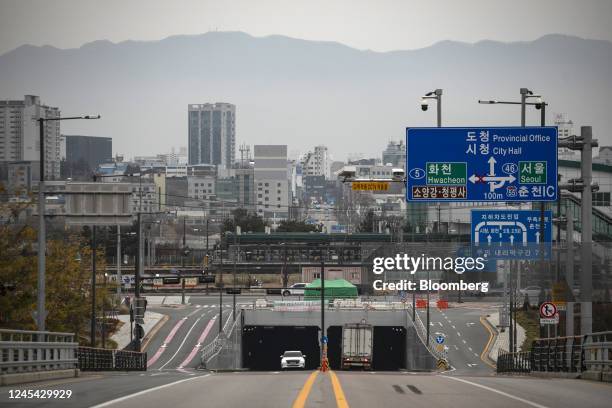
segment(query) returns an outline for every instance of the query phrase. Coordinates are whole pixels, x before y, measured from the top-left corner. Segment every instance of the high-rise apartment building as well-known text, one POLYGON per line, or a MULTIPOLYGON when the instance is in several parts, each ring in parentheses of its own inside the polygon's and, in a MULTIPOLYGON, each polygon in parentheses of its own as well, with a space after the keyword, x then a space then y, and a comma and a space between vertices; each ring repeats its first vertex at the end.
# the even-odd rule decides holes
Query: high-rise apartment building
MULTIPOLYGON (((23 100, 0 100, 0 162, 5 163, 19 161, 40 162, 39 128, 37 118, 52 118, 61 116, 59 108, 41 104, 39 96, 26 95, 23 100)), ((45 178, 49 180, 60 179, 60 121, 48 121, 44 122, 45 130, 45 139, 44 143, 45 153, 45 178)))
POLYGON ((397 142, 390 141, 385 149, 382 154, 382 165, 390 165, 399 168, 405 169, 406 163, 406 147, 403 140, 397 142))
POLYGON ((254 167, 255 189, 257 214, 265 218, 280 219, 288 219, 289 194, 289 178, 287 162, 287 145, 254 145, 254 167))
POLYGON ((236 140, 235 129, 235 116, 236 110, 235 105, 227 103, 220 103, 210 104, 188 104, 188 138, 189 164, 213 164, 227 168, 231 167, 235 160, 235 144, 236 140))
POLYGON ((112 153, 112 138, 108 137, 82 136, 80 135, 61 135, 62 143, 65 143, 65 151, 64 176, 74 178, 78 174, 90 178, 94 170, 101 164, 111 162, 113 158, 112 153))
POLYGON ((315 147, 314 150, 305 154, 302 159, 302 171, 304 176, 322 176, 326 179, 330 179, 330 162, 327 146, 320 145, 315 147))

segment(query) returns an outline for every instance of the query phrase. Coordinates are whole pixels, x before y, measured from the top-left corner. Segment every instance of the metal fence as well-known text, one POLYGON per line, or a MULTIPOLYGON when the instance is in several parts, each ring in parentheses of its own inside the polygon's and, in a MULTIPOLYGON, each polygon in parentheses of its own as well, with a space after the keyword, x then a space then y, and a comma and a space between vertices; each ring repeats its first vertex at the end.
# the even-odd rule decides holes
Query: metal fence
POLYGON ((536 339, 532 344, 531 351, 512 353, 501 351, 498 356, 497 367, 497 373, 521 373, 538 372, 573 373, 578 375, 587 372, 612 376, 612 331, 606 331, 579 336, 536 339))
POLYGON ((78 347, 77 352, 78 364, 78 368, 84 371, 146 371, 147 367, 147 356, 146 352, 138 352, 122 350, 116 350, 85 347, 78 347))
POLYGON ((497 365, 497 373, 530 373, 532 366, 532 351, 523 352, 509 353, 501 349, 498 354, 497 365))
POLYGON ((7 374, 69 369, 77 368, 76 350, 79 344, 74 341, 74 334, 70 333, 44 332, 0 329, 0 374, 7 374))

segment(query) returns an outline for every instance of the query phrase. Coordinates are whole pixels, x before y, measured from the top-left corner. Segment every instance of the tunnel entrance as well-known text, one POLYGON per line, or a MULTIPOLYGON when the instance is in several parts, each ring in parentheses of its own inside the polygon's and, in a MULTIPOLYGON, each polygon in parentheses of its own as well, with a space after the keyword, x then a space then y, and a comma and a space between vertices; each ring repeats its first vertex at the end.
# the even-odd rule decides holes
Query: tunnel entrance
POLYGON ((342 326, 331 326, 327 328, 328 346, 328 358, 329 364, 332 369, 339 370, 341 365, 342 341, 342 326))
POLYGON ((298 350, 306 355, 306 369, 314 369, 318 367, 320 358, 319 335, 319 326, 244 326, 242 333, 242 357, 243 367, 252 370, 271 370, 275 371, 280 370, 280 355, 289 350, 298 350))
POLYGON ((373 370, 397 370, 406 368, 406 328, 401 326, 374 326, 374 333, 373 370))

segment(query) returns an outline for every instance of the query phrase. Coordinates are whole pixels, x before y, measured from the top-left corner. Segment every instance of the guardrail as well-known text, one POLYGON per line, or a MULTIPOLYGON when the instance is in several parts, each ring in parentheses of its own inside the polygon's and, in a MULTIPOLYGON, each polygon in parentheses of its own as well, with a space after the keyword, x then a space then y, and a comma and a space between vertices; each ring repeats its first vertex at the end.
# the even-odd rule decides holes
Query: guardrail
POLYGON ((607 331, 586 335, 582 348, 583 365, 586 371, 600 373, 601 375, 612 376, 612 331, 607 331))
POLYGON ((15 330, 0 329, 0 374, 8 374, 72 369, 77 368, 76 350, 79 344, 74 341, 74 334, 70 333, 46 332, 15 330))
POLYGON ((219 354, 224 344, 236 328, 241 316, 242 311, 238 311, 236 315, 236 319, 234 320, 229 316, 222 328, 223 337, 217 335, 212 341, 202 348, 200 355, 201 361, 201 367, 205 367, 208 362, 217 355, 219 354), (230 321, 232 323, 230 326, 230 321))
POLYGON ((511 353, 500 349, 498 354, 497 363, 497 373, 528 373, 531 371, 532 363, 532 352, 529 351, 525 352, 519 352, 511 353))
POLYGON ((498 354, 497 373, 530 372, 546 373, 545 372, 574 374, 581 377, 599 380, 612 381, 612 331, 606 331, 589 334, 582 336, 536 339, 533 343, 530 351, 514 353, 502 351, 498 354))
MULTIPOLYGON (((421 341, 426 347, 432 356, 439 360, 444 360, 448 362, 447 350, 444 346, 440 352, 437 347, 432 347, 436 344, 435 339, 430 333, 429 337, 429 341, 427 341, 427 332, 425 324, 422 321, 418 313, 414 313, 415 319, 413 323, 418 336, 421 341)), ((412 305, 407 305, 403 306, 410 316, 412 315, 412 305)))
POLYGON ((77 352, 78 364, 78 368, 84 371, 146 371, 147 367, 147 353, 122 350, 118 350, 84 347, 78 347, 77 352))

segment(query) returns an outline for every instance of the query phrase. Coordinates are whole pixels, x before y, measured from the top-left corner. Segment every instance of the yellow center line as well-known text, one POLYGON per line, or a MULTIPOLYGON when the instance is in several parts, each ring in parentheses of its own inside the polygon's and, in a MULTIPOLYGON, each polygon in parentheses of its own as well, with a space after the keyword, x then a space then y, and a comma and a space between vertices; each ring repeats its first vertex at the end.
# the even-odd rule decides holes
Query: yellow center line
POLYGON ((349 406, 346 399, 339 380, 337 376, 334 372, 330 370, 329 372, 337 405, 338 408, 349 408, 349 406))
POLYGON ((481 360, 485 363, 491 367, 495 369, 496 367, 489 362, 489 359, 487 355, 490 351, 491 342, 492 342, 495 336, 493 332, 487 323, 484 322, 485 317, 481 315, 480 320, 480 322, 486 329, 489 333, 489 338, 487 343, 480 356, 481 360))
POLYGON ((314 382, 319 372, 319 370, 312 372, 306 381, 300 392, 297 397, 292 406, 294 408, 302 408, 304 407, 314 382))

